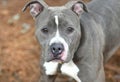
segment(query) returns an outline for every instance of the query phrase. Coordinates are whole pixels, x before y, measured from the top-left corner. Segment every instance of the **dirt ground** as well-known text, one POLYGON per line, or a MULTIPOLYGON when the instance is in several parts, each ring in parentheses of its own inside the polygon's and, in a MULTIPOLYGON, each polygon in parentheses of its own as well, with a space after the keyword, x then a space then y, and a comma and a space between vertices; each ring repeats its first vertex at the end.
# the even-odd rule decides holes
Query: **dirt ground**
MULTIPOLYGON (((40 57, 40 47, 38 43, 34 34, 34 21, 30 15, 29 16, 28 9, 26 13, 21 12, 21 10, 23 6, 28 0, 0 0, 0 82, 38 82, 40 75, 39 71, 40 71, 39 63, 40 57)), ((111 59, 105 66, 106 78, 107 82, 120 82, 120 50, 115 53, 115 54, 111 59)), ((46 0, 48 4, 53 5, 60 5, 67 1, 68 0, 46 0), (55 2, 56 1, 58 2, 55 2)), ((64 82, 63 80, 59 82, 64 82)), ((60 77, 63 78, 65 77, 60 77)))

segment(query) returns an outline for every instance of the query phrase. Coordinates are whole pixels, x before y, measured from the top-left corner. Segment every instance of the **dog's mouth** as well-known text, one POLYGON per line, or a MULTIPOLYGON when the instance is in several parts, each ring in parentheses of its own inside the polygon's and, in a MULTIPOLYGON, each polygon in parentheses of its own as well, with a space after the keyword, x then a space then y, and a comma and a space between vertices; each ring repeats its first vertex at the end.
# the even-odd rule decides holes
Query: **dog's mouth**
POLYGON ((50 60, 49 61, 49 62, 53 61, 54 62, 63 63, 65 61, 59 58, 55 58, 50 60))
POLYGON ((62 60, 61 57, 53 57, 49 60, 48 61, 48 62, 52 61, 57 62, 61 62, 59 63, 64 62, 63 58, 62 60))
POLYGON ((64 54, 64 51, 63 53, 57 56, 53 56, 51 53, 51 57, 48 61, 48 62, 52 61, 61 63, 64 62, 65 62, 66 58, 66 56, 68 55, 64 54))

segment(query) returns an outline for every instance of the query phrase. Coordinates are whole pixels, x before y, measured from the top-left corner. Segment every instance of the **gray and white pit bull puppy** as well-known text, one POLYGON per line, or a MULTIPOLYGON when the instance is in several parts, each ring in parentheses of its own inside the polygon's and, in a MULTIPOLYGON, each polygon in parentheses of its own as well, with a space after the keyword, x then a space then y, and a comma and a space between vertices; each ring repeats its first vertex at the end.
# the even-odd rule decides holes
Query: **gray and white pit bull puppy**
POLYGON ((28 6, 29 8, 30 6, 30 12, 33 17, 35 20, 36 29, 35 33, 39 42, 42 47, 41 68, 41 72, 42 76, 41 77, 40 82, 55 82, 55 79, 59 71, 63 74, 67 75, 71 77, 78 82, 105 82, 104 69, 103 65, 113 54, 120 46, 120 0, 94 0, 87 4, 86 5, 82 2, 78 0, 70 0, 66 5, 58 7, 50 7, 42 0, 33 0, 29 2, 28 2, 23 9, 24 12, 28 6))

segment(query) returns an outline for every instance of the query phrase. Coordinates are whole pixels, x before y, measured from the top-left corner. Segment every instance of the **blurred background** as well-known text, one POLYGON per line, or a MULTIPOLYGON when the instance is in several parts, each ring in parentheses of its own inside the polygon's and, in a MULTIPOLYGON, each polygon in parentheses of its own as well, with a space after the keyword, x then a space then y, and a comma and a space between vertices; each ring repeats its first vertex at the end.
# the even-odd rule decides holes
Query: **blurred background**
MULTIPOLYGON (((34 21, 30 15, 28 9, 27 11, 23 13, 21 10, 25 4, 25 3, 29 1, 30 0, 0 0, 0 82, 38 82, 40 75, 39 71, 40 71, 39 63, 40 59, 40 47, 38 43, 34 34, 34 21)), ((120 82, 120 50, 118 50, 115 54, 105 66, 106 80, 108 82, 120 82)), ((44 0, 50 5, 62 5, 68 1, 69 0, 44 0)), ((63 80, 59 82, 64 82, 65 80, 64 78, 63 80)), ((90 0, 85 0, 83 1, 87 2, 90 0)), ((63 78, 65 77, 60 77, 63 78)))

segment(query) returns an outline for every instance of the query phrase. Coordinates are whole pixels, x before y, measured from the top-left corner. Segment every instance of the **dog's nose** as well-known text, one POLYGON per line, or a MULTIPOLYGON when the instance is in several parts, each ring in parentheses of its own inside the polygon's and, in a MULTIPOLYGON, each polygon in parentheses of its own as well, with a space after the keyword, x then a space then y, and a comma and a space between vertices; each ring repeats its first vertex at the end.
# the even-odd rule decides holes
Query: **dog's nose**
POLYGON ((59 43, 53 43, 50 48, 52 53, 54 57, 58 57, 60 55, 62 55, 60 54, 64 51, 64 47, 63 44, 59 43))

